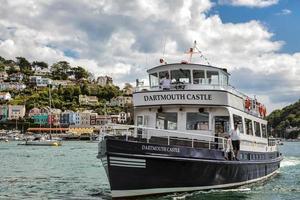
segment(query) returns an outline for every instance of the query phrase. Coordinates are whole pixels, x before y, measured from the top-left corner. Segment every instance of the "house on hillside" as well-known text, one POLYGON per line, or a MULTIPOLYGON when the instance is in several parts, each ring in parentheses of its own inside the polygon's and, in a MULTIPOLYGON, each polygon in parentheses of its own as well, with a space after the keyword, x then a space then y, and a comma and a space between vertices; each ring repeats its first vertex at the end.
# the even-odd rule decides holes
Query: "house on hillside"
POLYGON ((79 95, 79 104, 82 105, 87 105, 96 106, 98 103, 98 98, 95 96, 79 95))
POLYGON ((96 83, 101 86, 112 85, 113 83, 113 79, 111 77, 107 76, 99 76, 97 79, 96 83))
POLYGON ((117 106, 124 107, 129 106, 133 104, 133 100, 131 96, 117 96, 119 97, 112 98, 110 101, 110 106, 117 106))
POLYGON ((4 71, 2 72, 0 72, 0 81, 2 81, 7 80, 8 76, 8 74, 4 71))
POLYGON ((10 101, 11 99, 11 94, 8 92, 0 92, 0 100, 10 101))
POLYGON ((19 73, 14 73, 9 75, 9 80, 15 82, 21 82, 22 81, 24 77, 23 73, 17 72, 19 73))

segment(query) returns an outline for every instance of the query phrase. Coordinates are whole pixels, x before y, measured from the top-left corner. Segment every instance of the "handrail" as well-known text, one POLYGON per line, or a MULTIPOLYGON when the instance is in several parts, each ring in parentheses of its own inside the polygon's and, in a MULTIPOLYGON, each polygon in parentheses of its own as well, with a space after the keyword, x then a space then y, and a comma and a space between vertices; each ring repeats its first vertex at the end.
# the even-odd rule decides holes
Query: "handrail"
MULTIPOLYGON (((195 143, 199 143, 208 144, 208 148, 211 149, 212 144, 219 145, 220 145, 222 150, 225 151, 228 139, 227 139, 223 137, 208 135, 203 134, 199 133, 197 134, 193 133, 185 132, 170 130, 160 129, 149 127, 131 125, 113 124, 109 124, 112 128, 115 135, 116 133, 114 127, 123 127, 127 129, 127 131, 123 132, 125 136, 126 141, 128 141, 128 130, 131 129, 136 129, 151 130, 160 131, 160 133, 151 132, 149 135, 147 131, 144 136, 147 136, 145 138, 148 144, 151 137, 163 138, 167 138, 167 142, 170 146, 170 142, 174 140, 181 141, 186 141, 191 142, 191 147, 194 147, 195 143), (172 135, 171 136, 172 132, 174 134, 180 134, 180 136, 172 135), (161 132, 164 132, 168 134, 161 134, 161 132), (189 138, 183 137, 185 136, 189 136, 189 138), (203 139, 203 138, 207 138, 208 140, 203 139), (215 139, 217 139, 217 142, 215 142, 215 139)), ((103 137, 106 135, 102 135, 103 137)), ((132 134, 131 132, 130 135, 132 134)))

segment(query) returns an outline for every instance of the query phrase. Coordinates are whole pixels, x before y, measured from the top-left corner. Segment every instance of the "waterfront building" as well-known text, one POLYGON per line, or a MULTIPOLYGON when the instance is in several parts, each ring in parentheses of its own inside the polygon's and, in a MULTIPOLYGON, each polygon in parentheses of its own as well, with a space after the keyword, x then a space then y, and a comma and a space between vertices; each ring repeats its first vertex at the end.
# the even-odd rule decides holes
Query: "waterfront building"
POLYGON ((79 95, 79 104, 82 105, 90 105, 94 106, 98 104, 98 98, 95 96, 79 95))
POLYGON ((80 123, 79 125, 83 127, 91 126, 90 125, 90 118, 92 111, 90 110, 86 110, 84 111, 80 113, 79 112, 80 118, 80 123))
POLYGON ((11 100, 11 94, 8 92, 0 92, 0 100, 8 101, 11 100))
POLYGON ((8 105, 8 119, 11 120, 23 118, 25 115, 25 105, 8 105))
POLYGON ((8 117, 8 106, 6 105, 0 105, 0 121, 3 122, 7 121, 8 117))
POLYGON ((49 114, 43 113, 42 114, 34 115, 30 117, 34 120, 34 124, 45 125, 47 125, 49 120, 48 119, 49 116, 47 115, 49 114))
POLYGON ((109 115, 98 115, 96 119, 96 125, 104 125, 112 122, 111 116, 109 115))
POLYGON ((30 117, 37 115, 39 115, 41 113, 41 109, 37 108, 33 108, 29 110, 28 115, 30 117))
POLYGON ((107 76, 99 76, 97 79, 96 83, 101 86, 112 85, 113 83, 113 79, 111 77, 107 76))

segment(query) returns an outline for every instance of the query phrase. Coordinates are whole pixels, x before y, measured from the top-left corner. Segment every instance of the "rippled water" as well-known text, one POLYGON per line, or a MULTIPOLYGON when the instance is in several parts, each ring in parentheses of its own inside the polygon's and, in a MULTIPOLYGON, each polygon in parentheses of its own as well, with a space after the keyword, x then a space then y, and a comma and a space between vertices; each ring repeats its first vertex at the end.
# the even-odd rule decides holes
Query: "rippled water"
MULTIPOLYGON (((8 143, 0 142, 0 199, 110 199, 109 185, 103 168, 100 162, 96 157, 97 151, 97 144, 84 142, 64 142, 63 146, 59 147, 38 147, 17 145, 17 141, 8 143)), ((164 199, 177 200, 186 199, 190 200, 203 199, 261 199, 265 200, 290 199, 300 199, 300 142, 296 143, 289 142, 280 147, 285 158, 282 162, 279 175, 262 183, 242 187, 242 188, 227 190, 215 190, 203 192, 184 193, 143 198, 144 199, 164 199)))

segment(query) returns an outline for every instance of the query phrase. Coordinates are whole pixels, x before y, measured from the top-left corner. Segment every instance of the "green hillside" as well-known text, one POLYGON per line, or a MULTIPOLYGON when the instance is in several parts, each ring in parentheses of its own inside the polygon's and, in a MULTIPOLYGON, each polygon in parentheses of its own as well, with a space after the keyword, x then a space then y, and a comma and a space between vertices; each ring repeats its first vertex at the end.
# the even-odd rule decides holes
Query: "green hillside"
POLYGON ((297 102, 291 105, 287 106, 280 110, 276 110, 271 113, 267 118, 268 122, 272 129, 272 134, 276 137, 293 138, 297 138, 300 133, 300 98, 297 102))

